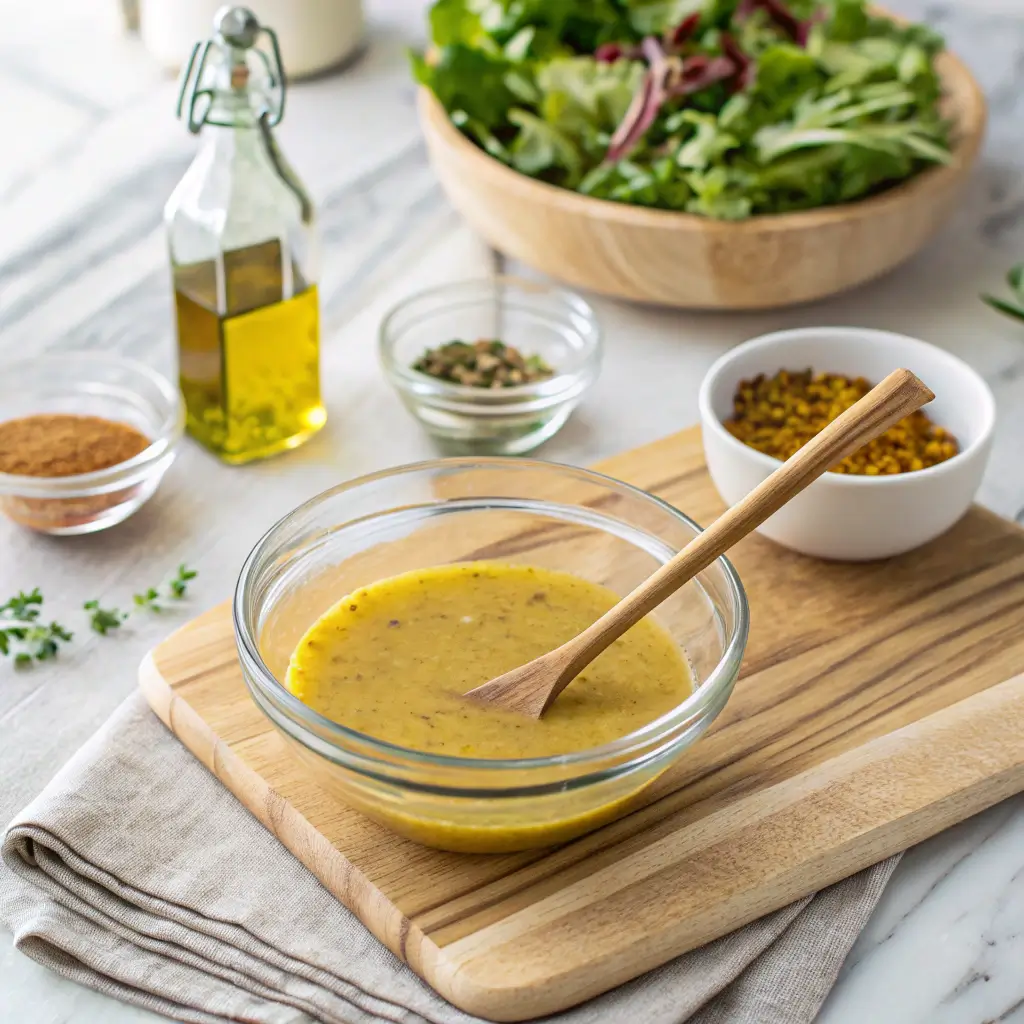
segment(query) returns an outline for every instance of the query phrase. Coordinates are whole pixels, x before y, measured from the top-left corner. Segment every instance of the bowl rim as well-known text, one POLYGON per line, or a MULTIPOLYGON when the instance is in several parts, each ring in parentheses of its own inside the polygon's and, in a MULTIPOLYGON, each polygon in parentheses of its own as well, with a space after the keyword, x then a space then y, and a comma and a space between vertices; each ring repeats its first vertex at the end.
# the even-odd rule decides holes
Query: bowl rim
POLYGON ((147 402, 159 413, 164 412, 157 429, 148 446, 132 458, 105 468, 84 473, 50 477, 0 473, 0 492, 29 497, 43 496, 74 497, 81 492, 98 493, 124 483, 126 478, 141 476, 169 455, 183 435, 185 422, 184 406, 178 389, 167 377, 138 360, 109 353, 76 350, 59 353, 46 353, 7 364, 4 383, 0 388, 0 393, 17 388, 18 376, 20 370, 45 371, 47 365, 58 366, 66 372, 69 360, 84 364, 86 372, 67 389, 74 394, 96 382, 96 376, 88 373, 88 367, 124 369, 145 379, 157 390, 167 411, 147 402))
POLYGON ((389 378, 399 387, 420 394, 461 400, 480 405, 508 405, 532 399, 557 397, 578 387, 580 382, 596 375, 603 354, 604 338, 599 318, 591 304, 573 290, 551 282, 533 280, 513 273, 466 278, 420 289, 406 296, 390 308, 381 320, 378 330, 378 358, 389 378), (560 299, 574 312, 586 320, 590 333, 580 335, 584 343, 570 367, 540 381, 493 390, 439 380, 399 362, 394 355, 394 321, 417 302, 433 297, 454 297, 467 288, 479 288, 497 292, 499 286, 507 286, 560 299))
MULTIPOLYGON (((263 555, 271 549, 276 535, 296 518, 343 493, 386 478, 444 468, 482 468, 502 471, 542 469, 564 472, 650 503, 699 534, 704 528, 662 498, 599 471, 538 459, 468 456, 423 460, 366 474, 318 493, 278 520, 259 539, 242 564, 232 602, 232 617, 237 646, 254 667, 257 686, 273 703, 284 706, 291 721, 305 732, 313 725, 338 753, 350 753, 351 743, 388 757, 387 764, 424 766, 452 771, 468 770, 498 773, 590 765, 649 751, 650 743, 673 727, 684 725, 715 705, 724 693, 726 700, 740 670, 749 632, 749 603, 742 583, 732 563, 723 554, 711 564, 720 564, 735 611, 735 625, 711 674, 685 701, 635 731, 604 744, 564 754, 525 758, 468 758, 420 751, 361 733, 321 715, 296 697, 267 667, 246 617, 248 586, 263 555), (334 737, 346 742, 339 747, 334 737)), ((631 759, 622 764, 623 771, 635 766, 631 759)), ((269 714, 260 699, 256 701, 265 714, 269 714)), ((243 673, 248 686, 250 673, 243 673)))
MULTIPOLYGON (((967 65, 946 48, 936 58, 937 71, 946 92, 955 92, 964 104, 950 146, 950 163, 928 167, 882 191, 852 201, 785 213, 755 215, 740 221, 724 221, 682 211, 649 208, 586 195, 527 176, 485 152, 457 129, 444 107, 427 86, 419 85, 417 103, 423 132, 473 164, 479 174, 489 176, 496 185, 517 191, 538 204, 557 205, 581 215, 638 228, 727 234, 731 239, 744 234, 762 235, 767 231, 777 232, 800 231, 886 214, 911 194, 945 189, 948 179, 958 177, 976 160, 983 139, 987 118, 987 106, 982 89, 967 65)), ((894 21, 902 20, 882 11, 894 21)))
POLYGON ((988 384, 978 372, 963 360, 944 349, 920 338, 886 330, 848 326, 828 326, 781 329, 754 337, 729 350, 715 361, 704 376, 698 394, 698 406, 702 429, 709 429, 732 450, 769 471, 779 468, 783 461, 752 448, 732 435, 724 426, 711 405, 711 391, 726 370, 744 354, 763 349, 768 350, 788 341, 811 338, 828 341, 852 334, 879 341, 888 340, 911 345, 927 352, 929 357, 946 363, 957 373, 973 382, 983 397, 984 403, 982 427, 972 441, 949 459, 932 466, 906 473, 876 476, 842 473, 825 473, 815 482, 837 487, 893 487, 930 479, 952 471, 967 458, 973 458, 988 445, 994 431, 996 414, 995 398, 988 384))

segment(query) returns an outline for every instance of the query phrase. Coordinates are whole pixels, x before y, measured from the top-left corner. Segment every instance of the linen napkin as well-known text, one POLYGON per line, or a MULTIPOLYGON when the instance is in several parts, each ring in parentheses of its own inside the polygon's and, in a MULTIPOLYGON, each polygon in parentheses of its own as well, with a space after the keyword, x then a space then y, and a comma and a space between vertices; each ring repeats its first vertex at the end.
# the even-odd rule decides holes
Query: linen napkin
MULTIPOLYGON (((64 977, 177 1020, 202 1024, 241 1020, 258 1024, 477 1024, 477 1019, 448 1004, 380 944, 178 741, 134 693, 8 828, 1 851, 0 912, 21 951, 64 977)), ((852 944, 873 909, 899 858, 895 857, 673 961, 628 984, 547 1020, 561 1024, 682 1024, 804 1024, 813 1020, 852 944)))

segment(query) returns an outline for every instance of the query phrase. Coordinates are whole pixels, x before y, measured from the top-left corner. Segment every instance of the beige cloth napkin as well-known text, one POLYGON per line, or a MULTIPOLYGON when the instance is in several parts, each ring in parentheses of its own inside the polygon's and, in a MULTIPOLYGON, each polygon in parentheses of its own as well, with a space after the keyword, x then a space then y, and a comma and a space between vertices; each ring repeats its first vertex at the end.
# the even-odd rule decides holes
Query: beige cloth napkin
MULTIPOLYGON (((6 870, 0 867, 0 912, 21 951, 57 973, 115 997, 186 1022, 246 1021, 255 1024, 473 1024, 477 1020, 442 1000, 389 952, 208 773, 150 712, 141 695, 132 695, 7 830, 2 849, 6 870)), ((562 1024, 681 1024, 804 1024, 814 1018, 857 934, 865 924, 899 858, 893 858, 673 961, 622 987, 548 1020, 562 1024)))

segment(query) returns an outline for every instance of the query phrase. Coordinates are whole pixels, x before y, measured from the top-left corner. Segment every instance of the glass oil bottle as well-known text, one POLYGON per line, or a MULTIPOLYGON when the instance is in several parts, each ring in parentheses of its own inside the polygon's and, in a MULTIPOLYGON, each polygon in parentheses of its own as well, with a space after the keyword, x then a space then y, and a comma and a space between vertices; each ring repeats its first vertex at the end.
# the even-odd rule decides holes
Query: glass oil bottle
POLYGON ((167 203, 164 215, 169 238, 175 301, 180 383, 186 407, 187 428, 192 435, 228 463, 243 463, 295 447, 317 432, 326 421, 319 380, 319 307, 315 276, 316 243, 312 203, 277 146, 271 130, 282 120, 285 86, 276 35, 244 7, 222 7, 215 17, 213 38, 196 46, 182 76, 178 112, 192 133, 203 132, 201 148, 167 203))

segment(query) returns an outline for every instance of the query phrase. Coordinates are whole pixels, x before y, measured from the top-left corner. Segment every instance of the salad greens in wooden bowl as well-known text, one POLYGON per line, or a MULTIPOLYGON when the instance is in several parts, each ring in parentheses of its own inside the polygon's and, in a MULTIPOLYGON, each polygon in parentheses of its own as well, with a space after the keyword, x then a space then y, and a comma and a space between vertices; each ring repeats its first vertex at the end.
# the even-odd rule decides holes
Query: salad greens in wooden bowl
POLYGON ((884 274, 918 252, 955 210, 984 138, 985 98, 970 71, 925 28, 902 25, 856 0, 469 0, 438 0, 431 12, 434 46, 412 60, 420 82, 419 115, 433 166, 453 206, 496 249, 564 282, 613 296, 691 309, 778 308, 827 296, 884 274))
POLYGON ((459 130, 491 156, 523 174, 591 197, 730 220, 822 207, 868 196, 950 159, 949 129, 940 112, 941 85, 935 62, 943 40, 926 26, 899 23, 870 10, 862 0, 437 0, 430 9, 431 51, 412 55, 415 78, 432 91, 459 130))

